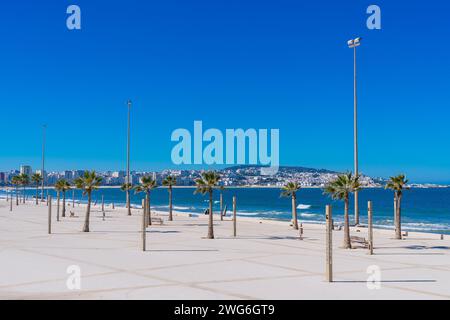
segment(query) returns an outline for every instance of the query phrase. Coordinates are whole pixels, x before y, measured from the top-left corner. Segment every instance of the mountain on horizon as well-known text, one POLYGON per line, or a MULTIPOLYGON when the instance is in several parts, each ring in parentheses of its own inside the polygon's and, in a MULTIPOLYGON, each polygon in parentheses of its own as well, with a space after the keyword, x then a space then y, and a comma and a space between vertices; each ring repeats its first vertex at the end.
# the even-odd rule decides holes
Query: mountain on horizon
MULTIPOLYGON (((299 172, 318 173, 322 173, 337 174, 340 172, 326 169, 320 169, 312 168, 297 166, 279 166, 279 172, 284 172, 288 173, 291 172, 299 172)), ((268 166, 256 165, 237 165, 218 170, 220 171, 224 171, 231 170, 229 171, 246 170, 252 170, 259 169, 267 167, 268 166)))

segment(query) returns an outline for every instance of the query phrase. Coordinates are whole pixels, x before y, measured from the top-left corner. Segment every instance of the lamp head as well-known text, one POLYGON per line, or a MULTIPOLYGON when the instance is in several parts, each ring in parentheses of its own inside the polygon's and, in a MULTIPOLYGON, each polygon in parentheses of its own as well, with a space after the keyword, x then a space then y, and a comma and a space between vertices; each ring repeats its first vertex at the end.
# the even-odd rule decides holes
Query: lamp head
POLYGON ((353 48, 359 46, 361 43, 361 39, 362 39, 361 37, 357 37, 357 38, 349 40, 347 43, 349 47, 349 48, 353 48))

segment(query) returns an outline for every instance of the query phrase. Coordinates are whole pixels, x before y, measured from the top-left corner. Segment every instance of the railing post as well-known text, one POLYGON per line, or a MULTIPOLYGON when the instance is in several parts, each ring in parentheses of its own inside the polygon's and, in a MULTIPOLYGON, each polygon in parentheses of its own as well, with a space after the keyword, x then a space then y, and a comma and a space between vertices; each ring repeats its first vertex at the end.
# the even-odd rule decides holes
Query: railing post
POLYGON ((48 195, 47 199, 48 211, 48 234, 51 234, 51 226, 52 204, 52 199, 51 195, 48 195))
POLYGON ((369 254, 372 255, 373 255, 373 216, 372 201, 368 201, 368 232, 369 250, 369 254))
POLYGON ((303 240, 303 235, 304 231, 303 227, 303 223, 300 223, 299 229, 300 237, 300 238, 298 239, 303 240))
POLYGON ((144 253, 146 250, 146 222, 147 212, 146 208, 147 204, 145 199, 143 199, 142 202, 142 246, 144 253))
POLYGON ((233 234, 235 238, 237 235, 237 223, 236 206, 236 196, 233 196, 233 234))
POLYGON ((329 282, 333 282, 333 278, 332 257, 332 209, 330 205, 327 205, 326 208, 326 281, 329 282))
POLYGON ((57 220, 59 223, 60 219, 60 194, 58 190, 57 195, 57 220))
POLYGON ((103 221, 105 220, 105 215, 104 200, 104 195, 102 195, 102 207, 103 221))
POLYGON ((223 220, 223 194, 221 191, 220 196, 220 216, 222 222, 223 220))

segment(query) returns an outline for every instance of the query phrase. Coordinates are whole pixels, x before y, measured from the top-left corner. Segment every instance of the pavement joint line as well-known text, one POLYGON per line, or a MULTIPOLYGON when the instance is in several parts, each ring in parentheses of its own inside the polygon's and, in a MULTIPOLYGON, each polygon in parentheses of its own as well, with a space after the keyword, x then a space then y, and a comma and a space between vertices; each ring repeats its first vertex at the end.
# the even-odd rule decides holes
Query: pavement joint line
MULTIPOLYGON (((90 264, 98 267, 102 267, 108 269, 115 269, 117 273, 128 273, 136 275, 145 277, 150 279, 154 279, 165 282, 170 283, 178 284, 183 285, 187 283, 178 280, 174 280, 147 274, 148 273, 137 272, 134 270, 126 270, 117 268, 113 268, 105 266, 98 264, 94 264, 90 263, 90 264)), ((57 258, 68 260, 68 258, 55 255, 43 254, 44 255, 45 255, 57 258)), ((36 252, 30 250, 22 249, 22 251, 26 251, 34 253, 36 252)), ((80 262, 86 263, 87 262, 81 261, 77 261, 80 262)), ((54 282, 51 279, 50 282, 54 282)), ((41 254, 43 253, 37 253, 37 254, 41 254)), ((225 261, 229 260, 231 259, 227 259, 225 261)), ((215 262, 210 262, 213 263, 215 262)))

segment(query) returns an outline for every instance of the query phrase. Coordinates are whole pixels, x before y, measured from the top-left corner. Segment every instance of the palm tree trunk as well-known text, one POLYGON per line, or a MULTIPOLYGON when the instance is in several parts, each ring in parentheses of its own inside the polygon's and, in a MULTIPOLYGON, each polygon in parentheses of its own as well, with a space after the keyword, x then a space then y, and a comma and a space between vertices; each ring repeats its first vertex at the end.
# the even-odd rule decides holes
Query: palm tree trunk
POLYGON ((394 211, 393 215, 394 221, 394 230, 396 233, 395 227, 396 229, 397 223, 396 221, 397 217, 397 195, 394 191, 394 211))
POLYGON ((211 190, 209 193, 209 216, 208 229, 208 233, 207 238, 210 239, 214 239, 213 222, 213 193, 211 190))
POLYGON ((57 221, 60 221, 59 216, 60 218, 60 193, 58 190, 57 195, 57 221))
POLYGON ((62 213, 62 217, 65 217, 66 209, 66 192, 63 192, 63 202, 62 213))
POLYGON ((296 199, 296 195, 297 194, 293 193, 292 198, 292 204, 293 222, 293 226, 295 230, 298 230, 299 228, 298 223, 297 210, 296 199))
POLYGON ((91 194, 92 193, 88 192, 88 202, 86 212, 85 221, 84 223, 83 232, 89 232, 89 221, 90 217, 91 201, 91 194))
POLYGON ((38 198, 39 186, 37 183, 36 190, 36 205, 38 205, 38 198))
POLYGON ((148 211, 148 205, 150 201, 149 197, 148 192, 145 192, 144 206, 145 222, 145 226, 147 227, 149 226, 148 211))
POLYGON ((169 221, 173 221, 173 217, 172 208, 173 208, 172 201, 172 187, 169 187, 169 221))
POLYGON ((150 192, 147 192, 147 207, 148 221, 148 225, 151 226, 152 224, 152 209, 150 207, 150 192))
POLYGON ((16 206, 19 206, 19 198, 18 191, 18 187, 16 187, 16 206))
POLYGON ((397 203, 396 206, 395 226, 396 235, 396 239, 402 240, 401 227, 401 195, 397 195, 396 198, 397 203))
POLYGON ((347 197, 344 202, 345 202, 344 215, 344 239, 343 248, 346 249, 351 249, 350 231, 349 224, 349 201, 348 197, 347 197))
POLYGON ((23 203, 24 205, 26 201, 25 200, 25 184, 23 187, 23 203))
POLYGON ((128 209, 128 216, 131 216, 132 215, 131 211, 130 196, 130 192, 131 191, 127 190, 127 205, 126 205, 128 209))

